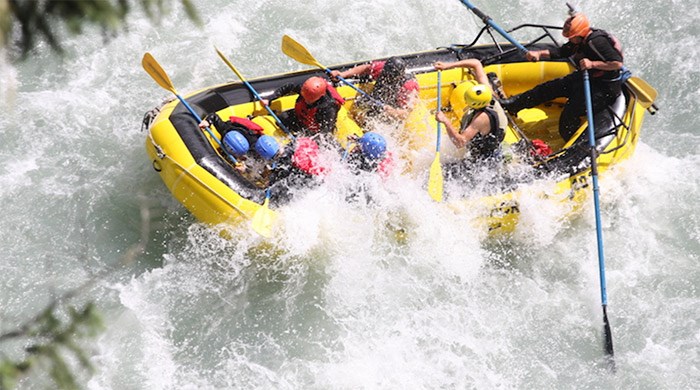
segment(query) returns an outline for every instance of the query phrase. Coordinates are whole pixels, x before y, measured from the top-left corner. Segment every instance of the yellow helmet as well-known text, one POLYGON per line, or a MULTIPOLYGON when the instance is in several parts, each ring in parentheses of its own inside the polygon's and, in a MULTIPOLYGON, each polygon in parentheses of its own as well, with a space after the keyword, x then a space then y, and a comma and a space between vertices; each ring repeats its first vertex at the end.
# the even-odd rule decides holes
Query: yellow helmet
POLYGON ((458 85, 451 94, 450 98, 450 102, 454 111, 459 112, 464 111, 466 108, 479 109, 483 108, 490 104, 492 97, 492 92, 487 86, 479 83, 474 80, 469 80, 458 85))

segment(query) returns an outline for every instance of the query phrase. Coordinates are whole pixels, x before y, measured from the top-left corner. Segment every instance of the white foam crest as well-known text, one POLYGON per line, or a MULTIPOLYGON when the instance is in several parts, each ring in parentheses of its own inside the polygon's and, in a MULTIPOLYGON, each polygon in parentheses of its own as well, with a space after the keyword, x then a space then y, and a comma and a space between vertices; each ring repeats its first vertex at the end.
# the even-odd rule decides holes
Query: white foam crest
POLYGON ((178 370, 178 366, 175 360, 176 349, 167 336, 172 330, 172 326, 168 317, 167 308, 173 304, 169 293, 170 285, 163 283, 162 276, 167 273, 167 269, 156 269, 143 276, 140 281, 135 279, 126 285, 118 285, 114 287, 119 293, 119 301, 132 315, 123 317, 127 322, 126 326, 132 330, 132 334, 137 333, 142 335, 137 351, 143 356, 140 360, 133 361, 129 355, 117 358, 121 364, 137 371, 141 380, 148 388, 161 389, 170 388, 175 384, 173 381, 178 370), (159 362, 155 365, 143 364, 146 362, 159 362))

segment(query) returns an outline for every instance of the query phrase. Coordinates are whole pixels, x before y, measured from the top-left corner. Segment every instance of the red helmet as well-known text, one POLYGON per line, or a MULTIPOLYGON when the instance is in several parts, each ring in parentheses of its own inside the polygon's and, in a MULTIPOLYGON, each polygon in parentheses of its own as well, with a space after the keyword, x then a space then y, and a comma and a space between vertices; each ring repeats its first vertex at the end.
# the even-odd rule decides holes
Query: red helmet
POLYGON ((582 13, 576 13, 568 18, 565 22, 563 28, 562 35, 567 38, 577 37, 585 38, 591 31, 589 19, 582 13))
POLYGON ((308 105, 315 102, 323 96, 327 90, 328 84, 324 78, 318 77, 311 77, 304 82, 301 89, 301 95, 304 100, 308 105))

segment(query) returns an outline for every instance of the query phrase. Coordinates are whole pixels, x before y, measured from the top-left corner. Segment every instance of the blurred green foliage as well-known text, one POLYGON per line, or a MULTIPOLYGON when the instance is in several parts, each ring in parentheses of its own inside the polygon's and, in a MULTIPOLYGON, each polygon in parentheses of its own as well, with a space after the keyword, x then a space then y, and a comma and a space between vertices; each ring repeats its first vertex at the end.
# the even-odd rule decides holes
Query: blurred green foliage
MULTIPOLYGON (((84 25, 95 25, 101 28, 106 39, 117 34, 124 25, 127 17, 131 10, 132 3, 136 2, 151 20, 157 22, 162 15, 166 13, 172 0, 0 0, 0 45, 9 47, 19 51, 21 58, 26 58, 35 46, 38 38, 45 40, 53 50, 62 53, 61 37, 57 32, 61 23, 70 34, 82 34, 84 25)), ((179 0, 189 18, 197 25, 201 25, 201 21, 191 0, 179 0)))
POLYGON ((80 344, 81 340, 94 337, 103 329, 103 324, 94 304, 90 302, 79 309, 72 306, 62 307, 58 301, 54 301, 42 312, 35 318, 21 325, 19 329, 0 335, 0 342, 14 340, 24 341, 24 357, 15 360, 4 357, 0 360, 0 390, 11 389, 16 385, 17 381, 31 369, 37 366, 48 367, 48 371, 56 386, 61 389, 79 389, 72 366, 66 359, 71 358, 78 362, 79 366, 91 372, 93 367, 87 354, 80 344))

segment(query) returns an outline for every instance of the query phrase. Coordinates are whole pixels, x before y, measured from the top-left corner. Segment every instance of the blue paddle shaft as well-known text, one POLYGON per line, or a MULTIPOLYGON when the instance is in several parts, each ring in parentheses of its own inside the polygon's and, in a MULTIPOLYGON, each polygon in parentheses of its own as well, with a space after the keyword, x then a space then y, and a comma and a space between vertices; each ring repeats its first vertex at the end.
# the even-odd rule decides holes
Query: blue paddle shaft
MULTIPOLYGON (((437 111, 438 113, 441 109, 441 71, 438 70, 437 75, 437 111)), ((437 133, 436 152, 440 153, 439 152, 440 150, 441 138, 441 122, 437 120, 437 133)))
MULTIPOLYGON (((194 110, 186 101, 183 97, 178 94, 175 95, 178 99, 187 109, 196 120, 198 125, 203 121, 198 114, 194 110)), ((236 164, 237 160, 225 150, 218 139, 213 133, 209 127, 206 127, 206 130, 209 134, 221 148, 224 153, 226 153, 229 158, 236 164)))
POLYGON ((595 144, 595 132, 592 107, 590 87, 589 75, 587 70, 583 70, 584 88, 586 103, 586 108, 588 124, 588 132, 589 144, 591 151, 591 158, 592 176, 596 222, 596 227, 598 250, 599 267, 600 271, 601 300, 603 306, 607 306, 607 297, 605 275, 603 242, 601 222, 600 212, 599 191, 597 169, 597 150, 595 144))
POLYGON ((473 5, 467 0, 459 0, 467 7, 476 15, 481 18, 483 22, 487 24, 494 29, 512 44, 523 54, 529 51, 521 44, 515 40, 504 30, 499 26, 487 15, 473 5))
MULTIPOLYGON (((278 124, 290 137, 294 138, 288 129, 274 112, 268 105, 262 104, 268 112, 275 120, 278 124)), ((251 92, 257 100, 262 102, 263 99, 261 97, 248 81, 245 80, 241 80, 244 84, 251 92)))
MULTIPOLYGON (((336 76, 339 80, 352 88, 359 93, 370 99, 373 103, 383 108, 384 104, 384 103, 372 97, 364 91, 360 89, 350 82, 348 81, 344 78, 339 75, 337 76, 336 76)), ((325 72, 329 75, 331 74, 331 70, 329 68, 325 68, 325 72)))

